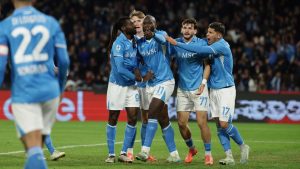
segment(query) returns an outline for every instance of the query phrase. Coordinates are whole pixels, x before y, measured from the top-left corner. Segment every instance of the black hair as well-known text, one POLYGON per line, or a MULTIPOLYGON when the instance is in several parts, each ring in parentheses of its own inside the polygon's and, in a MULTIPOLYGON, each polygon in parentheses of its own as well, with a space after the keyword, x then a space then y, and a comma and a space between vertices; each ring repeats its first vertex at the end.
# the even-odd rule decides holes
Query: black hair
POLYGON ((215 30, 217 32, 222 33, 220 34, 225 35, 225 28, 224 24, 223 24, 219 22, 214 22, 209 24, 209 28, 211 28, 215 30))
POLYGON ((121 28, 126 25, 126 24, 128 21, 131 22, 129 17, 122 17, 118 19, 118 20, 113 26, 112 30, 109 44, 107 49, 108 53, 109 56, 110 54, 110 53, 113 43, 116 39, 118 35, 118 31, 124 32, 123 31, 121 28))

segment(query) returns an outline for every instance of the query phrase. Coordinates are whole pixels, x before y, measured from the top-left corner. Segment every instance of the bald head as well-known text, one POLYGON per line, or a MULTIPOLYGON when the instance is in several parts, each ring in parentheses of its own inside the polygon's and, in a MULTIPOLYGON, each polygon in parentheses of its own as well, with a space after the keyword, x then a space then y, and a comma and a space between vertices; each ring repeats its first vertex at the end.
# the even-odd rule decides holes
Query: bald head
POLYGON ((152 24, 156 26, 156 21, 155 17, 154 17, 151 15, 146 15, 144 19, 143 24, 152 24))

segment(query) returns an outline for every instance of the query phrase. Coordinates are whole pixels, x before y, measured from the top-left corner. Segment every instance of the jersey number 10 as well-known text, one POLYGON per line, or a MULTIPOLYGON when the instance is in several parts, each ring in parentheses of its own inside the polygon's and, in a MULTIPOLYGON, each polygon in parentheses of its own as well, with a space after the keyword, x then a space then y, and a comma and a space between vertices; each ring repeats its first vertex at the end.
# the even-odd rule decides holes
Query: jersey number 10
POLYGON ((49 32, 47 28, 41 25, 39 25, 34 27, 30 30, 24 27, 19 27, 13 30, 11 35, 15 38, 19 37, 17 36, 22 36, 22 40, 15 54, 14 60, 15 64, 32 62, 35 61, 44 61, 48 60, 48 54, 46 53, 41 53, 46 44, 48 43, 50 36, 49 32), (35 36, 39 34, 41 34, 41 38, 33 49, 31 54, 24 55, 32 39, 32 36, 35 36))

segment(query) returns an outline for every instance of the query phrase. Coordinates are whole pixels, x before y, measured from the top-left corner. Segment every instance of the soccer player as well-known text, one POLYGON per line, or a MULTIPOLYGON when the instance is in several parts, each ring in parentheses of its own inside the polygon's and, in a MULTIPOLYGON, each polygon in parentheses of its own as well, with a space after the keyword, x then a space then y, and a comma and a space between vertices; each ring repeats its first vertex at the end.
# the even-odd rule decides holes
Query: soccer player
POLYGON ((52 143, 52 140, 50 135, 46 135, 45 138, 44 143, 46 146, 51 155, 50 156, 50 160, 55 161, 63 157, 65 157, 65 152, 63 152, 56 150, 52 143))
MULTIPOLYGON (((136 127, 138 111, 140 105, 138 89, 135 86, 136 81, 141 81, 143 78, 139 76, 136 76, 135 72, 137 69, 137 56, 136 58, 137 49, 134 37, 135 33, 136 33, 135 28, 129 17, 122 17, 114 24, 108 49, 110 52, 110 59, 111 69, 107 93, 107 107, 109 111, 109 117, 107 126, 106 130, 107 138, 107 143, 109 151, 109 156, 105 161, 108 163, 115 163, 115 156, 114 147, 116 132, 116 127, 119 115, 121 110, 125 107, 127 114, 128 123, 125 130, 125 134, 123 146, 118 161, 123 162, 131 163, 132 161, 126 154, 127 150, 131 145, 134 139, 136 131, 136 127), (119 30, 120 34, 118 35, 119 30)), ((147 81, 147 78, 143 79, 147 81)))
POLYGON ((43 169, 47 168, 42 149, 42 135, 49 135, 54 122, 60 99, 64 89, 69 61, 64 34, 61 29, 59 23, 52 17, 46 15, 35 9, 32 5, 31 0, 13 0, 13 3, 16 8, 12 15, 0 23, 0 86, 2 83, 7 60, 9 57, 12 71, 12 109, 15 119, 18 136, 24 141, 27 154, 27 159, 24 168, 29 169, 43 169), (53 59, 57 61, 59 69, 58 78, 55 74, 53 67, 53 59))
MULTIPOLYGON (((177 94, 177 107, 178 123, 181 135, 185 141, 186 145, 190 148, 188 154, 185 159, 185 163, 191 163, 193 159, 193 156, 197 154, 197 149, 196 149, 192 139, 191 132, 188 125, 189 116, 191 111, 195 111, 198 125, 201 131, 201 136, 204 144, 205 152, 205 165, 213 165, 213 159, 211 153, 211 136, 209 128, 207 124, 207 111, 209 104, 208 95, 208 91, 206 83, 210 73, 210 67, 207 61, 198 58, 196 53, 188 51, 184 49, 171 45, 170 46, 170 55, 175 56, 176 62, 178 69, 178 77, 179 75, 177 94), (204 69, 203 71, 203 66, 205 63, 204 69)), ((195 36, 197 32, 197 23, 195 19, 186 19, 182 22, 181 31, 183 37, 175 39, 177 42, 181 42, 187 44, 199 44, 207 47, 207 41, 199 38, 195 36)))
POLYGON ((147 82, 146 92, 147 96, 150 101, 150 105, 146 105, 146 108, 149 108, 149 116, 148 123, 146 129, 145 141, 143 143, 141 151, 136 157, 138 160, 147 161, 149 156, 150 148, 158 126, 158 122, 160 124, 163 134, 164 141, 166 142, 170 155, 167 159, 168 162, 179 162, 180 158, 174 141, 174 131, 169 120, 168 113, 166 110, 167 106, 166 105, 174 89, 175 82, 170 67, 168 59, 166 58, 163 50, 162 45, 166 43, 164 36, 166 33, 162 31, 156 31, 156 22, 154 16, 147 15, 144 19, 143 23, 143 27, 144 37, 138 40, 138 52, 141 56, 145 64, 149 69, 153 71, 154 77, 147 82), (165 111, 161 110, 165 109, 165 111))
POLYGON ((189 51, 205 55, 199 55, 200 58, 204 58, 209 56, 212 60, 211 67, 211 72, 208 84, 210 88, 210 100, 212 117, 215 118, 218 132, 218 136, 226 154, 226 158, 219 161, 220 164, 225 165, 234 165, 235 163, 234 159, 232 155, 230 143, 230 137, 240 146, 241 153, 241 157, 240 162, 245 164, 248 160, 249 150, 249 146, 245 144, 239 132, 236 127, 232 123, 232 118, 234 114, 236 91, 232 72, 233 68, 233 57, 230 48, 229 44, 222 38, 225 33, 225 27, 222 23, 218 22, 214 22, 209 25, 207 34, 206 34, 209 46, 204 46, 197 44, 187 44, 178 42, 170 37, 166 37, 167 41, 168 41, 172 44, 189 51))
MULTIPOLYGON (((149 104, 149 101, 146 94, 146 82, 138 82, 137 84, 140 97, 140 104, 141 116, 142 126, 140 131, 141 137, 141 144, 143 145, 145 138, 146 131, 146 127, 148 122, 148 108, 145 106, 149 104)), ((145 14, 141 11, 135 10, 133 10, 130 14, 129 16, 134 25, 136 30, 136 34, 135 37, 137 41, 143 37, 144 37, 143 28, 142 29, 143 23, 143 19, 145 18, 145 14)), ((146 65, 145 64, 139 63, 139 70, 142 76, 146 75, 148 69, 146 65)), ((133 153, 133 149, 134 141, 129 149, 128 147, 127 154, 127 156, 133 160, 134 158, 133 153)), ((149 155, 148 160, 149 161, 155 161, 156 159, 151 155, 149 155)))

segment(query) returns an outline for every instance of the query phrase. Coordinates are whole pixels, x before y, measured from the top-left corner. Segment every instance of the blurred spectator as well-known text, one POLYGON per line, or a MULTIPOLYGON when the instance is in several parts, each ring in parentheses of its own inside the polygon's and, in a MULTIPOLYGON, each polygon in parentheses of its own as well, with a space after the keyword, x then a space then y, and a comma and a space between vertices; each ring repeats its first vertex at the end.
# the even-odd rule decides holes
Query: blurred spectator
MULTIPOLYGON (((68 48, 71 60, 70 71, 72 75, 69 79, 70 89, 90 90, 97 86, 102 86, 107 84, 110 68, 106 49, 109 39, 112 24, 121 16, 128 16, 131 10, 136 9, 155 16, 157 20, 159 28, 168 32, 171 36, 176 37, 180 36, 180 24, 183 19, 193 17, 199 21, 199 28, 198 33, 199 37, 205 37, 207 27, 210 22, 215 21, 219 21, 223 22, 228 30, 225 38, 230 43, 234 58, 234 75, 238 91, 281 90, 300 91, 300 34, 299 30, 300 24, 299 20, 300 12, 300 1, 296 0, 263 0, 231 0, 227 1, 217 0, 203 1, 205 0, 155 0, 121 1, 115 0, 107 1, 101 0, 97 1, 77 0, 44 0, 42 1, 36 1, 35 6, 40 10, 57 18, 60 22, 65 33, 68 44, 68 48)), ((0 20, 6 17, 13 10, 10 0, 0 0, 2 13, 0 20)), ((9 72, 5 72, 6 80, 2 87, 7 87, 10 85, 9 72)))

